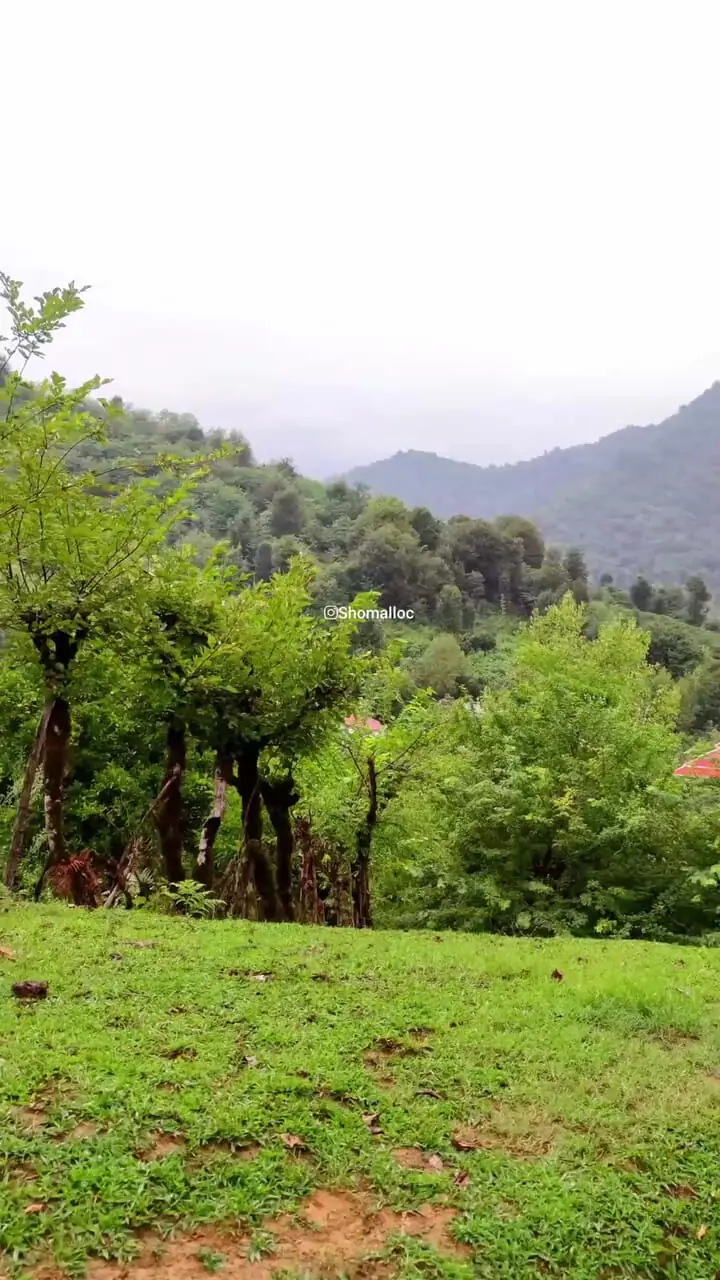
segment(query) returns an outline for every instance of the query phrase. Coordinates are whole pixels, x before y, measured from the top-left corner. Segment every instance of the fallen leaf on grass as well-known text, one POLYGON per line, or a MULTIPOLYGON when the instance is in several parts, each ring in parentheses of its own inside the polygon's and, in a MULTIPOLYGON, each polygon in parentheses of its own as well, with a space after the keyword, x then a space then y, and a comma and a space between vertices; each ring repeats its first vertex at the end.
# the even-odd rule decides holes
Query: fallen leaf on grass
POLYGON ((247 1066, 253 1068, 258 1066, 258 1061, 257 1057, 250 1055, 246 1055, 243 1060, 247 1066))
POLYGON ((148 949, 155 948, 156 944, 155 942, 148 940, 133 940, 126 943, 128 947, 140 949, 148 949))
POLYGON ((705 1224, 701 1225, 696 1234, 696 1237, 698 1240, 702 1240, 708 1232, 708 1228, 705 1224))
POLYGON ((442 1100, 443 1095, 435 1089, 422 1089, 417 1091, 417 1096, 429 1097, 435 1099, 442 1100))
POLYGON ((48 1209, 48 1205, 46 1203, 39 1202, 35 1203, 32 1203, 24 1209, 25 1214, 35 1214, 43 1212, 48 1209))
POLYGON ((263 982, 265 982, 271 979, 273 975, 269 972, 265 973, 257 973, 249 974, 248 977, 252 980, 263 982))
POLYGON ((293 1134, 283 1133, 280 1137, 284 1145, 291 1150, 306 1150, 307 1148, 306 1144, 303 1139, 298 1136, 293 1134))
POLYGON ((441 1158, 438 1155, 434 1154, 428 1158, 427 1164, 428 1168, 432 1169, 435 1171, 440 1171, 444 1170, 444 1164, 441 1158))
POLYGON ((382 1134, 382 1129, 379 1123, 379 1113, 367 1113, 362 1116, 363 1123, 367 1126, 372 1135, 382 1134))
POLYGON ((19 999, 43 999, 47 997, 48 993, 48 982, 27 981, 14 984, 12 988, 13 994, 19 999))
POLYGON ((2 958, 14 961, 16 958, 15 953, 9 948, 0 946, 0 958, 2 958))
POLYGON ((560 981, 564 980, 564 976, 562 972, 558 969, 554 969, 551 975, 552 979, 556 981, 560 981))
POLYGON ((466 1186, 470 1181, 470 1174, 465 1170, 459 1170, 455 1175, 453 1179, 454 1186, 462 1187, 466 1186))
POLYGON ((114 961, 122 961, 123 957, 121 953, 114 952, 110 954, 109 958, 114 961))
POLYGON ((168 1060, 185 1059, 193 1059, 197 1057, 197 1050, 191 1047, 181 1046, 165 1052, 162 1056, 168 1060))

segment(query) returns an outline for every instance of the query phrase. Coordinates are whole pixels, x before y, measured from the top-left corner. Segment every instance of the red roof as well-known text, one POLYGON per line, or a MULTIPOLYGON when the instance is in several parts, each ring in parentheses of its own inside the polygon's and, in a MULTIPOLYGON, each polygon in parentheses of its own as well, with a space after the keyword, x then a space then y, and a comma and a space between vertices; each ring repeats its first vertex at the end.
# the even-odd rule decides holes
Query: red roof
POLYGON ((350 730, 358 728, 367 732, 378 734, 384 732, 384 725, 379 721, 371 717, 366 719, 359 720, 353 715, 344 718, 344 723, 346 728, 350 730))
POLYGON ((713 750, 703 756, 687 762, 674 771, 674 776, 715 777, 720 777, 720 743, 713 750))

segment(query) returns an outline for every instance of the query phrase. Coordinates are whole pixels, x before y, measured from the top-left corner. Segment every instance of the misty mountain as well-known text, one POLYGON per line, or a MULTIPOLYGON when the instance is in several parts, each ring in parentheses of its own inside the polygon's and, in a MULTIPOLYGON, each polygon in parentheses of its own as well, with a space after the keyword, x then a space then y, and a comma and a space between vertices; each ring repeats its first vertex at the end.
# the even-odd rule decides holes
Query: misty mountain
POLYGON ((408 451, 348 472, 349 483, 367 485, 372 492, 396 496, 410 505, 425 506, 444 519, 458 514, 491 519, 506 513, 523 513, 538 522, 548 542, 583 547, 592 572, 611 571, 621 585, 641 572, 656 582, 680 580, 699 572, 717 589, 720 585, 720 381, 659 425, 625 427, 595 442, 551 451, 525 462, 485 467, 455 461, 430 452, 408 451))

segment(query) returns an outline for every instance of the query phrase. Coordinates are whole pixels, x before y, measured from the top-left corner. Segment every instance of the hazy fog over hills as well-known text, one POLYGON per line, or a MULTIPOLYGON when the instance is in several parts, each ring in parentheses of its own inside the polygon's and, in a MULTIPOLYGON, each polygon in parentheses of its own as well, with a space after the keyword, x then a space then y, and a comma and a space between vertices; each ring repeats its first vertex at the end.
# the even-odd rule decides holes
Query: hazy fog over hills
POLYGON ((260 458, 291 454, 301 469, 324 476, 408 447, 484 464, 515 460, 595 438, 633 422, 660 421, 720 374, 718 186, 713 162, 718 102, 716 6, 703 2, 678 12, 646 0, 590 6, 559 0, 545 3, 407 0, 347 5, 328 0, 191 7, 105 3, 106 32, 90 0, 43 5, 41 23, 18 5, 2 15, 5 46, 32 50, 32 93, 24 57, 7 58, 2 83, 8 103, 22 103, 23 138, 42 140, 41 166, 35 144, 18 146, 12 162, 13 199, 3 207, 2 267, 34 291, 71 280, 92 286, 87 311, 60 335, 52 360, 73 382, 98 372, 114 379, 114 391, 137 406, 192 411, 204 425, 243 429, 260 458), (74 68, 58 89, 58 67, 74 68))
POLYGON ((720 581, 720 382, 712 387, 658 425, 625 428, 594 443, 554 450, 530 460, 504 466, 483 468, 422 451, 405 452, 348 473, 349 481, 368 485, 373 492, 395 495, 410 505, 426 506, 444 519, 456 514, 492 519, 504 513, 520 512, 535 518, 547 539, 584 548, 594 571, 612 571, 623 582, 642 572, 657 581, 677 581, 700 571, 717 587, 720 581))

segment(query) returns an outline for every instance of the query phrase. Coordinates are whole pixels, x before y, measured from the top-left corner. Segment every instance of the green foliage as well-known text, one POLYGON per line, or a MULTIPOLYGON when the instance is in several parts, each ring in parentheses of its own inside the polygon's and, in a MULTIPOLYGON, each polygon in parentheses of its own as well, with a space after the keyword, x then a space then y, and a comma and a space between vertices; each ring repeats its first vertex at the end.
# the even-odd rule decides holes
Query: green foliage
MULTIPOLYGON (((648 638, 629 617, 610 620, 592 641, 586 637, 587 612, 567 595, 561 604, 536 617, 517 641, 505 681, 485 695, 480 715, 470 712, 459 723, 453 771, 459 789, 449 851, 433 873, 425 864, 423 893, 414 895, 415 915, 402 914, 403 921, 549 933, 565 930, 659 937, 713 927, 715 904, 693 902, 685 867, 708 863, 717 808, 696 807, 672 776, 681 745, 674 729, 680 696, 669 675, 647 663, 648 638)), ((425 804, 438 813, 448 801, 436 792, 425 804)))
POLYGON ((413 675, 419 688, 431 689, 438 697, 455 697, 460 683, 469 670, 467 660, 456 638, 449 634, 440 634, 432 640, 416 664, 413 675))
POLYGON ((639 621, 651 636, 647 659, 664 667, 676 678, 687 675, 700 661, 704 652, 702 641, 698 633, 679 620, 650 614, 640 614, 639 621))
POLYGON ((163 885, 149 900, 151 910, 169 914, 176 913, 197 919, 207 919, 224 910, 225 904, 200 885, 194 880, 184 880, 173 886, 163 885))

